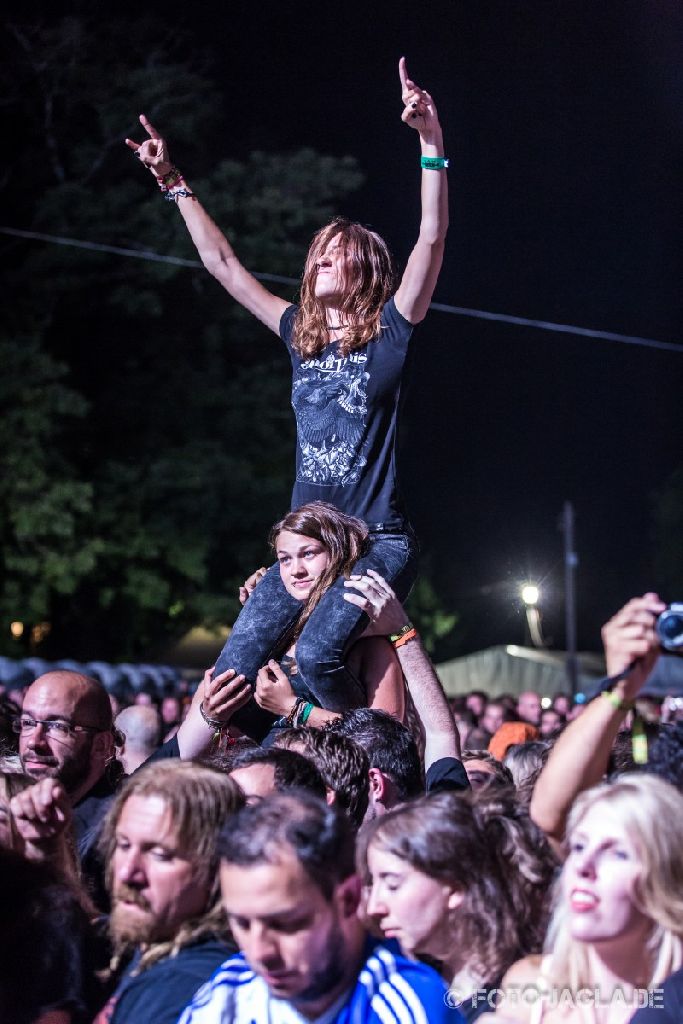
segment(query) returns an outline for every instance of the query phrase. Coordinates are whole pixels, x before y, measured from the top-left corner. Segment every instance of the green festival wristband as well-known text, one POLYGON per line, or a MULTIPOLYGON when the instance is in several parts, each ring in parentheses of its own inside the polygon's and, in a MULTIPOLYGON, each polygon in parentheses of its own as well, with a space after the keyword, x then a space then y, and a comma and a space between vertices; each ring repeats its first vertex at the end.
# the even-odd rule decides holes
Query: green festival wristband
POLYGON ((421 168, 428 170, 438 170, 447 169, 449 166, 449 159, 442 157, 435 157, 421 156, 421 168))
POLYGON ((301 715, 300 722, 300 726, 305 726, 311 713, 314 709, 314 705, 310 703, 307 703, 301 715))
POLYGON ((601 692, 600 696, 606 698, 615 710, 631 711, 635 706, 634 702, 625 701, 614 690, 607 690, 601 692))

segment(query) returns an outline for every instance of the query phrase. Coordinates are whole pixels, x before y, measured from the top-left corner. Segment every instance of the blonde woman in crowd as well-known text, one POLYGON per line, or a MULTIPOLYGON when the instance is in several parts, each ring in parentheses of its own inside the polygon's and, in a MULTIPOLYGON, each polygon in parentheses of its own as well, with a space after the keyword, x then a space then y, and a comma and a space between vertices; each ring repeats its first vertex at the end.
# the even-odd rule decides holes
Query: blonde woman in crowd
POLYGON ((567 831, 567 857, 555 893, 554 910, 542 957, 528 957, 515 964, 505 977, 502 987, 504 994, 496 1014, 489 1016, 493 1024, 509 1021, 541 1024, 626 1024, 638 1008, 653 1000, 667 977, 682 966, 683 945, 683 795, 667 783, 653 776, 632 774, 587 790, 576 800, 569 817, 567 831))

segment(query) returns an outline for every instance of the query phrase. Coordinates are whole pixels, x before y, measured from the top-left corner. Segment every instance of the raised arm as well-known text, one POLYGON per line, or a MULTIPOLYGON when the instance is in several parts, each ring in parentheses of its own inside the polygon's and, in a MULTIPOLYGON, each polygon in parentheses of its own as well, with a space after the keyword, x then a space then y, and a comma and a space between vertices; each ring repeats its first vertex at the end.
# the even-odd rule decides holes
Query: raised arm
POLYGON ((650 593, 630 601, 603 627, 602 634, 609 680, 618 679, 606 696, 601 696, 592 701, 583 713, 568 726, 556 741, 548 761, 536 782, 530 806, 530 816, 557 848, 564 838, 567 816, 576 797, 584 790, 599 782, 605 774, 611 749, 625 716, 653 669, 658 656, 659 645, 654 626, 656 617, 665 607, 656 594, 650 593))
MULTIPOLYGON (((425 731, 425 769, 442 758, 460 758, 459 738, 449 706, 439 678, 417 632, 396 648, 396 653, 418 716, 425 731)), ((343 598, 363 609, 371 618, 371 625, 366 633, 388 636, 399 634, 409 624, 407 615, 392 589, 378 573, 370 569, 365 577, 353 577, 344 584, 348 589, 343 598)))
POLYGON ((182 175, 172 166, 167 144, 143 113, 139 120, 149 138, 140 144, 128 138, 126 144, 155 177, 166 197, 175 200, 203 264, 233 298, 277 334, 281 317, 289 303, 270 292, 251 274, 240 263, 227 239, 202 206, 182 175))
POLYGON ((434 102, 430 94, 420 88, 408 77, 405 58, 401 57, 399 68, 404 108, 401 120, 419 133, 421 149, 421 219, 418 240, 410 256, 395 298, 396 308, 410 323, 418 323, 426 316, 441 268, 448 225, 448 192, 442 132, 434 102))

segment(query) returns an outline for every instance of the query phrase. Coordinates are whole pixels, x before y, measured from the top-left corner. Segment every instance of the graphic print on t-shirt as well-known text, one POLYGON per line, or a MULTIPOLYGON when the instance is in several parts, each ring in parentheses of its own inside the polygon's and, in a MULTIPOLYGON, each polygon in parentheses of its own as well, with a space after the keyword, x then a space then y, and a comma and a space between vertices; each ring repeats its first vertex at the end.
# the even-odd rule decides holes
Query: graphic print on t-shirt
POLYGON ((292 399, 298 426, 298 443, 302 456, 296 480, 319 485, 324 484, 345 485, 356 482, 367 460, 362 450, 367 446, 362 443, 367 414, 367 386, 369 375, 364 368, 367 361, 367 353, 361 351, 342 357, 330 353, 325 359, 313 359, 302 362, 293 384, 292 399))

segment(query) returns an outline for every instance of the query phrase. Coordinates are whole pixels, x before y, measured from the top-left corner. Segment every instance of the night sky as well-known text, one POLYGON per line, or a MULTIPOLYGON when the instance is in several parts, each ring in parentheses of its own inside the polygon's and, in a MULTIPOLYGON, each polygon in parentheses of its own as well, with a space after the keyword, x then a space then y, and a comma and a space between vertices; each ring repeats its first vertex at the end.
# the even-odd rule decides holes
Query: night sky
MULTIPOLYGON (((210 58, 232 101, 215 129, 215 159, 243 156, 254 148, 280 150, 309 145, 324 153, 357 157, 368 184, 339 211, 369 224, 386 237, 400 262, 405 260, 418 229, 418 138, 401 124, 397 59, 405 53, 412 78, 432 92, 438 106, 450 159, 451 223, 446 260, 434 299, 438 302, 681 343, 681 158, 683 9, 678 1, 439 0, 402 2, 184 4, 151 0, 144 7, 186 27, 210 58)), ((515 584, 527 576, 543 580, 545 624, 559 646, 563 643, 561 507, 568 498, 576 508, 580 647, 597 648, 600 624, 628 597, 651 586, 653 498, 681 459, 680 398, 683 355, 432 312, 415 337, 401 456, 403 490, 441 597, 464 615, 464 648, 523 640, 515 584)), ((208 168, 186 167, 175 153, 190 182, 208 168)), ((69 4, 53 3, 50 16, 70 11, 69 4)), ((116 10, 132 13, 140 7, 124 2, 116 10)), ((173 124, 157 126, 173 141, 173 124)))

